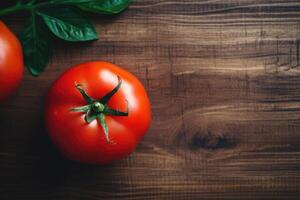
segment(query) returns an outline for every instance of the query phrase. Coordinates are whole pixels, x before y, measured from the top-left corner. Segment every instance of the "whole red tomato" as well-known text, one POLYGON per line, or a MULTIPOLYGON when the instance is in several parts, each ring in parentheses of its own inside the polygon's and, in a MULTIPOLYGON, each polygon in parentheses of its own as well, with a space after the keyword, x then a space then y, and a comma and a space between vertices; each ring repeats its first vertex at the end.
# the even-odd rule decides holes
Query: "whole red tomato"
POLYGON ((74 66, 61 75, 51 88, 47 98, 46 111, 45 113, 46 125, 51 138, 61 152, 69 159, 91 164, 104 164, 121 159, 132 153, 141 139, 149 128, 151 117, 150 103, 148 97, 144 88, 138 79, 130 73, 110 63, 104 62, 89 62, 74 66))
POLYGON ((21 80, 23 72, 23 58, 21 45, 16 37, 8 28, 4 23, 0 21, 0 101, 1 101, 11 94, 15 90, 19 84, 21 80))

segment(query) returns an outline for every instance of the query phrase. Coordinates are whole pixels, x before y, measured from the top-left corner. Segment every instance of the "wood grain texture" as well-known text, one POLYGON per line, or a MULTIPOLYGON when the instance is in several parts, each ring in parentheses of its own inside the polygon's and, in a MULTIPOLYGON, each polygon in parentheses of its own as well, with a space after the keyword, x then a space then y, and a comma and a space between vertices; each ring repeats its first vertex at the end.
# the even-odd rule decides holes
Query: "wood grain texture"
MULTIPOLYGON (((91 16, 101 36, 100 41, 83 44, 63 44, 57 40, 52 62, 43 75, 38 78, 33 78, 26 72, 22 85, 14 96, 0 108, 0 200, 48 200, 151 199, 230 199, 300 199, 300 19, 300 1, 290 0, 137 0, 128 10, 114 18, 91 16), (153 122, 149 132, 132 156, 126 159, 107 166, 88 166, 72 163, 60 157, 53 147, 46 134, 43 124, 43 106, 46 93, 54 79, 71 65, 90 60, 105 60, 118 64, 136 75, 143 82, 149 93, 153 107, 153 122)), ((14 29, 18 29, 23 20, 17 16, 6 20, 14 29)))

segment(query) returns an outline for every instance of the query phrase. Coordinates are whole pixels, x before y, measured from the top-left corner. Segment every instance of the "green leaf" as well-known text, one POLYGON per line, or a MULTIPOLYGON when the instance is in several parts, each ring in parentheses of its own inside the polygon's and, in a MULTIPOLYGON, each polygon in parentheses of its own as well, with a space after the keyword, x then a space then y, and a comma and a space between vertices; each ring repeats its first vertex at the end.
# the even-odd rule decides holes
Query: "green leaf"
POLYGON ((52 53, 51 39, 45 30, 45 26, 41 20, 37 18, 36 14, 32 13, 31 17, 28 23, 22 31, 20 35, 20 40, 22 45, 24 57, 24 62, 27 67, 33 76, 38 76, 42 72, 43 72, 49 61, 52 53))
POLYGON ((57 37, 66 41, 76 42, 79 41, 87 41, 94 40, 98 38, 97 33, 95 29, 91 23, 78 12, 78 10, 68 7, 60 8, 56 8, 43 11, 39 11, 38 13, 43 19, 46 24, 53 34, 57 36, 57 37))
POLYGON ((106 14, 110 15, 113 14, 117 14, 121 12, 127 8, 132 1, 133 0, 102 0, 104 1, 94 2, 84 3, 79 5, 78 7, 83 10, 86 11, 95 13, 106 14))

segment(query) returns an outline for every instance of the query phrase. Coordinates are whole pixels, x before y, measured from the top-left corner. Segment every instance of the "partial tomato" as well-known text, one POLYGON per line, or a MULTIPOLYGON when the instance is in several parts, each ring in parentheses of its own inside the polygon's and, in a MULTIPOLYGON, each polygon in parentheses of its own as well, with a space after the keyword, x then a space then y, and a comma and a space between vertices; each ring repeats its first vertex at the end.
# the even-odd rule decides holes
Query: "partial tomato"
POLYGON ((150 103, 146 91, 138 79, 130 73, 110 63, 104 62, 88 62, 73 67, 60 76, 50 90, 47 99, 45 115, 46 125, 51 138, 61 152, 69 159, 91 164, 103 164, 124 158, 133 152, 139 142, 149 128, 151 116, 150 103))
POLYGON ((8 28, 4 23, 0 21, 0 101, 1 101, 11 94, 19 85, 22 77, 23 71, 23 58, 21 45, 16 37, 8 28))

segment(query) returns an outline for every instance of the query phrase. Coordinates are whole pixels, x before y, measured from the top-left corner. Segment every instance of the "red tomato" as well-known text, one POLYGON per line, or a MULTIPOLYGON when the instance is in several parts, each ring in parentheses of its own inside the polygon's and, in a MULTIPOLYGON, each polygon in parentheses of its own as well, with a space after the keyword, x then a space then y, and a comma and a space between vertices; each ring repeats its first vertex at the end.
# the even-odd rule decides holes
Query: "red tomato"
POLYGON ((21 80, 23 72, 23 58, 21 45, 16 37, 8 28, 4 23, 0 21, 0 101, 1 101, 11 94, 15 90, 19 84, 21 80))
POLYGON ((47 98, 46 110, 45 114, 46 126, 53 141, 60 151, 69 159, 91 164, 103 164, 124 158, 133 152, 139 142, 149 128, 151 117, 151 112, 149 100, 146 91, 138 79, 130 73, 110 63, 104 62, 88 62, 73 67, 60 76, 51 88, 47 98))

